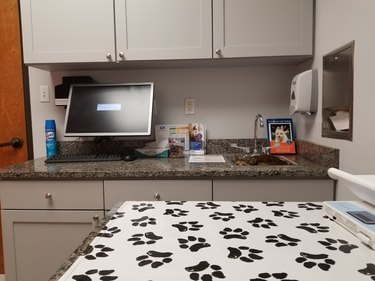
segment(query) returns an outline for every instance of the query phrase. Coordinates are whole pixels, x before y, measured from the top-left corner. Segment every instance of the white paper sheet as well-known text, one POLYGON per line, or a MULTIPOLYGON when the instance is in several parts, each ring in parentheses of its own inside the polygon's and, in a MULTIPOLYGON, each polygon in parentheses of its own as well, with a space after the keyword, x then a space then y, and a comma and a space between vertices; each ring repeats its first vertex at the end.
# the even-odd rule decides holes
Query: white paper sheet
POLYGON ((221 155, 199 155, 197 156, 190 156, 189 158, 189 162, 192 163, 224 163, 225 161, 224 157, 221 155))

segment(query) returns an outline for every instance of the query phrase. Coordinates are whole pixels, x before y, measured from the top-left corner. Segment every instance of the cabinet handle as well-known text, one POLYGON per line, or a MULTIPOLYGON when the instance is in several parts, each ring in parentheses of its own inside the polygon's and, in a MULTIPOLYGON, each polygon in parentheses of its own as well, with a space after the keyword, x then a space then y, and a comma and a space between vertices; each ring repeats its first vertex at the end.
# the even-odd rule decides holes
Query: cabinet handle
POLYGON ((156 200, 160 200, 161 197, 159 193, 156 193, 154 196, 155 201, 156 200))
POLYGON ((99 225, 99 215, 95 215, 94 217, 93 215, 92 228, 95 230, 99 225))
POLYGON ((119 52, 119 56, 121 59, 125 59, 125 54, 123 52, 119 52))
POLYGON ((219 57, 220 55, 221 57, 222 53, 221 49, 216 49, 215 52, 219 57))
POLYGON ((108 54, 107 52, 106 57, 108 60, 111 60, 112 56, 109 52, 108 54))
POLYGON ((52 197, 52 193, 49 193, 49 192, 45 194, 45 198, 47 199, 51 199, 52 197))

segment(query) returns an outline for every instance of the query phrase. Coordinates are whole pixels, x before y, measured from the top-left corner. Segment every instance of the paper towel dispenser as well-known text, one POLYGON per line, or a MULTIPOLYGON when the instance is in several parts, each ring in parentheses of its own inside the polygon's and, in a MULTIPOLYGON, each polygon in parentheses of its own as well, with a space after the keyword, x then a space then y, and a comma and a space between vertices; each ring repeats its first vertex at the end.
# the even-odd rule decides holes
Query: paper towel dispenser
POLYGON ((316 69, 312 69, 303 72, 295 76, 292 81, 291 85, 290 98, 290 102, 289 115, 293 115, 295 113, 307 114, 310 115, 316 113, 317 109, 318 97, 318 91, 317 86, 318 82, 317 71, 316 69))

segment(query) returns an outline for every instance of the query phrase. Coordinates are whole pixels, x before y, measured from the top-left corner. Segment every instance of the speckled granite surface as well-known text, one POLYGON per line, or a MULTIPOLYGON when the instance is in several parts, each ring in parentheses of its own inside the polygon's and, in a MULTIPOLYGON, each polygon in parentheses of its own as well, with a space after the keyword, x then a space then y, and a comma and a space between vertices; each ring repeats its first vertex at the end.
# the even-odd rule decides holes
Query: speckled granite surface
MULTIPOLYGON (((183 179, 206 178, 230 178, 234 177, 239 178, 266 177, 299 178, 327 178, 327 169, 330 167, 338 167, 338 150, 306 142, 299 142, 300 155, 287 156, 298 164, 297 165, 277 166, 234 166, 230 158, 231 153, 239 151, 230 147, 230 143, 236 143, 240 146, 246 146, 246 140, 210 140, 207 145, 207 151, 211 154, 226 154, 227 163, 189 163, 187 157, 183 158, 151 159, 139 159, 129 162, 122 161, 100 162, 45 164, 44 162, 45 158, 37 159, 13 166, 0 169, 0 180, 68 180, 111 179, 143 179, 158 178, 162 179, 175 178, 183 179)), ((247 139, 247 143, 251 142, 247 139)))

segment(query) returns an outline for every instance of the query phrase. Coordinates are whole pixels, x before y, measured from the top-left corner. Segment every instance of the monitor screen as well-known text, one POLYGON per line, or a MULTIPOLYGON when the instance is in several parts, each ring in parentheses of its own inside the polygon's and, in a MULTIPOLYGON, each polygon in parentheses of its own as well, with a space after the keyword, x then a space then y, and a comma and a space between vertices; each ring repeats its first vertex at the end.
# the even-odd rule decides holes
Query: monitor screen
POLYGON ((120 136, 131 137, 150 136, 152 132, 152 121, 153 97, 154 83, 148 83, 116 84, 88 84, 72 85, 70 89, 68 105, 65 120, 65 137, 74 136, 78 137, 85 136, 120 136))

